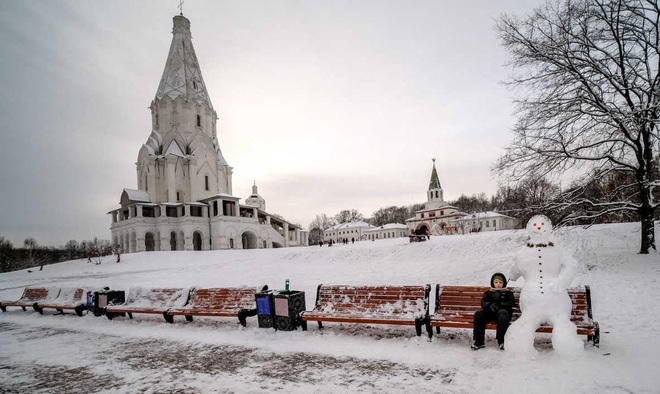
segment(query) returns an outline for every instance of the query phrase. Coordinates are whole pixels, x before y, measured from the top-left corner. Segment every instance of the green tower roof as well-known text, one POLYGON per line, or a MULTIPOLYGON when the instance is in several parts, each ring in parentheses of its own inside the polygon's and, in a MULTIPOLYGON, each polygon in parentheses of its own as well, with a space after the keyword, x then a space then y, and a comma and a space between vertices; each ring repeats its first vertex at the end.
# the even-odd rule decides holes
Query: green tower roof
POLYGON ((435 159, 431 159, 433 160, 433 167, 430 181, 429 186, 429 190, 438 189, 442 189, 440 183, 435 165, 435 159))

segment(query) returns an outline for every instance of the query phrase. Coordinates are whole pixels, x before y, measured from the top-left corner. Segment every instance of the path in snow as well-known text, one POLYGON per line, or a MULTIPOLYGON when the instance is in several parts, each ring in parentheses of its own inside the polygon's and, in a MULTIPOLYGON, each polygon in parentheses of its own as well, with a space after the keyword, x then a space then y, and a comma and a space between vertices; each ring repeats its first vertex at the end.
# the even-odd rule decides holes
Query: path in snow
POLYGON ((404 391, 412 385, 418 389, 436 390, 451 383, 457 369, 443 369, 413 366, 386 360, 370 360, 353 357, 339 357, 298 352, 279 354, 245 346, 192 344, 153 338, 149 339, 107 335, 100 338, 92 333, 47 327, 36 327, 4 322, 0 326, 5 341, 19 342, 22 355, 33 355, 34 359, 25 359, 18 363, 7 354, 0 356, 0 370, 6 377, 0 384, 0 393, 46 392, 86 393, 101 392, 164 392, 193 393, 206 392, 211 385, 214 392, 229 392, 272 391, 296 389, 318 392, 357 391, 404 391), (55 343, 64 347, 57 350, 64 359, 52 360, 41 358, 43 347, 52 347, 55 343), (76 363, 76 357, 85 363, 76 363))

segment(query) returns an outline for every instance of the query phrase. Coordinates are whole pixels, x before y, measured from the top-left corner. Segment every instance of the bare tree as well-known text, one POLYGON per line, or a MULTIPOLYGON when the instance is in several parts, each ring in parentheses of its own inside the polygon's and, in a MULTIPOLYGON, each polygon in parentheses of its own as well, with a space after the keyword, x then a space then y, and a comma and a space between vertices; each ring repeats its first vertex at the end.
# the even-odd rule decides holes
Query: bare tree
POLYGON ((65 244, 64 248, 67 254, 68 260, 72 260, 77 257, 76 256, 79 248, 79 243, 75 240, 70 240, 65 244))
POLYGON ((363 215, 358 211, 354 209, 349 210, 343 210, 336 214, 334 218, 337 223, 345 223, 353 221, 360 221, 364 220, 363 215))
POLYGON ((449 204, 455 206, 460 210, 467 213, 471 213, 482 212, 487 211, 491 209, 491 204, 487 197, 485 193, 481 192, 483 193, 476 194, 469 197, 463 194, 455 201, 450 201, 449 204))
POLYGON ((370 224, 376 226, 380 226, 391 223, 396 223, 405 224, 406 219, 407 219, 414 215, 414 213, 411 215, 408 207, 404 206, 396 207, 398 206, 391 206, 389 207, 381 208, 376 211, 374 211, 370 220, 370 224))
POLYGON ((555 205, 561 191, 559 186, 550 182, 546 179, 532 176, 521 180, 514 186, 501 186, 492 200, 493 209, 501 213, 516 217, 519 221, 519 225, 524 226, 528 219, 534 215, 542 212, 550 217, 555 223, 559 223, 563 217, 563 210, 555 205))
POLYGON ((17 258, 15 257, 13 245, 10 240, 3 238, 5 237, 0 236, 0 272, 7 272, 16 269, 17 258))
POLYGON ((308 240, 310 244, 317 244, 323 240, 324 231, 329 228, 336 224, 334 218, 328 217, 325 213, 320 215, 316 215, 315 219, 310 223, 309 228, 310 231, 309 235, 308 240))
MULTIPOLYGON (((28 261, 31 266, 34 266, 38 258, 39 250, 39 246, 37 242, 34 238, 30 237, 24 240, 24 248, 26 252, 28 261)), ((44 268, 42 264, 41 269, 44 268)))
POLYGON ((513 73, 508 83, 519 95, 516 101, 518 118, 512 143, 493 167, 504 179, 515 180, 531 175, 543 177, 550 174, 559 175, 572 168, 590 172, 591 177, 602 177, 613 172, 627 172, 634 176, 634 188, 628 188, 638 197, 636 202, 629 194, 614 202, 592 201, 576 198, 568 204, 589 204, 601 211, 624 209, 636 212, 641 220, 641 253, 647 254, 651 248, 655 249, 654 214, 657 207, 659 179, 655 170, 660 142, 658 128, 660 89, 660 10, 656 0, 571 0, 558 3, 548 3, 527 17, 503 16, 497 22, 496 26, 503 44, 510 54, 513 73))

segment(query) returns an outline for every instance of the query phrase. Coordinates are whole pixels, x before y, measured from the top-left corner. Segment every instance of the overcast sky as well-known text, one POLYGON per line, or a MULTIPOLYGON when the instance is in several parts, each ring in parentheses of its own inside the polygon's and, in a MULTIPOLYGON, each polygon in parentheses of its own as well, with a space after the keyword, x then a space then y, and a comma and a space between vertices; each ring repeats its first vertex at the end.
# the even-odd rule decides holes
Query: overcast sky
MULTIPOLYGON (((500 84, 511 71, 505 66, 506 56, 494 30, 494 19, 504 13, 527 15, 542 0, 366 1, 218 1, 186 0, 182 11, 191 22, 193 42, 212 103, 218 114, 218 136, 225 159, 234 167, 233 190, 236 197, 247 198, 255 179, 269 211, 306 228, 317 214, 333 215, 343 209, 358 209, 366 218, 381 207, 424 203, 434 157, 446 200, 483 192, 492 196, 498 186, 489 169, 511 139, 513 93, 500 84)), ((108 211, 118 207, 122 188, 136 188, 136 158, 151 131, 149 106, 156 93, 171 42, 172 17, 178 13, 177 0, 55 1, 0 1, 0 168, 0 234, 20 247, 26 237, 33 237, 42 245, 62 246, 69 239, 110 238, 108 211)))

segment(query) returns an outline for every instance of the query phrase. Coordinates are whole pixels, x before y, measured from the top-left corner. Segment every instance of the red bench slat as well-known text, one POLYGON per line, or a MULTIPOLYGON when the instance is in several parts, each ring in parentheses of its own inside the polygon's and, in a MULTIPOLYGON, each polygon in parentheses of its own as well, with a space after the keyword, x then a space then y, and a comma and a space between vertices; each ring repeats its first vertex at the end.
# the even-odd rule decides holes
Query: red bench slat
POLYGON ((232 287, 230 288, 199 288, 193 289, 188 303, 184 306, 170 309, 166 312, 168 316, 183 315, 191 322, 192 316, 223 317, 239 317, 239 321, 244 325, 245 322, 241 315, 244 311, 256 309, 255 296, 257 289, 253 287, 232 287))
MULTIPOLYGON (((415 325, 420 336, 422 326, 428 319, 428 301, 430 290, 430 285, 414 286, 362 286, 336 285, 318 285, 315 309, 303 312, 302 321, 317 321, 322 328, 322 322, 336 322, 374 324, 409 325, 415 325)), ((305 324, 302 329, 306 329, 305 324)))
POLYGON ((75 310, 79 317, 81 315, 86 303, 86 297, 85 299, 86 291, 82 288, 65 288, 60 289, 59 294, 54 298, 50 298, 41 302, 37 302, 35 308, 43 315, 43 309, 54 309, 61 312, 65 310, 75 310))
POLYGON ((32 287, 26 287, 20 299, 16 300, 6 300, 0 301, 0 309, 4 312, 6 312, 6 307, 10 306, 21 307, 24 311, 28 307, 34 307, 37 302, 56 297, 59 294, 60 288, 32 287))

